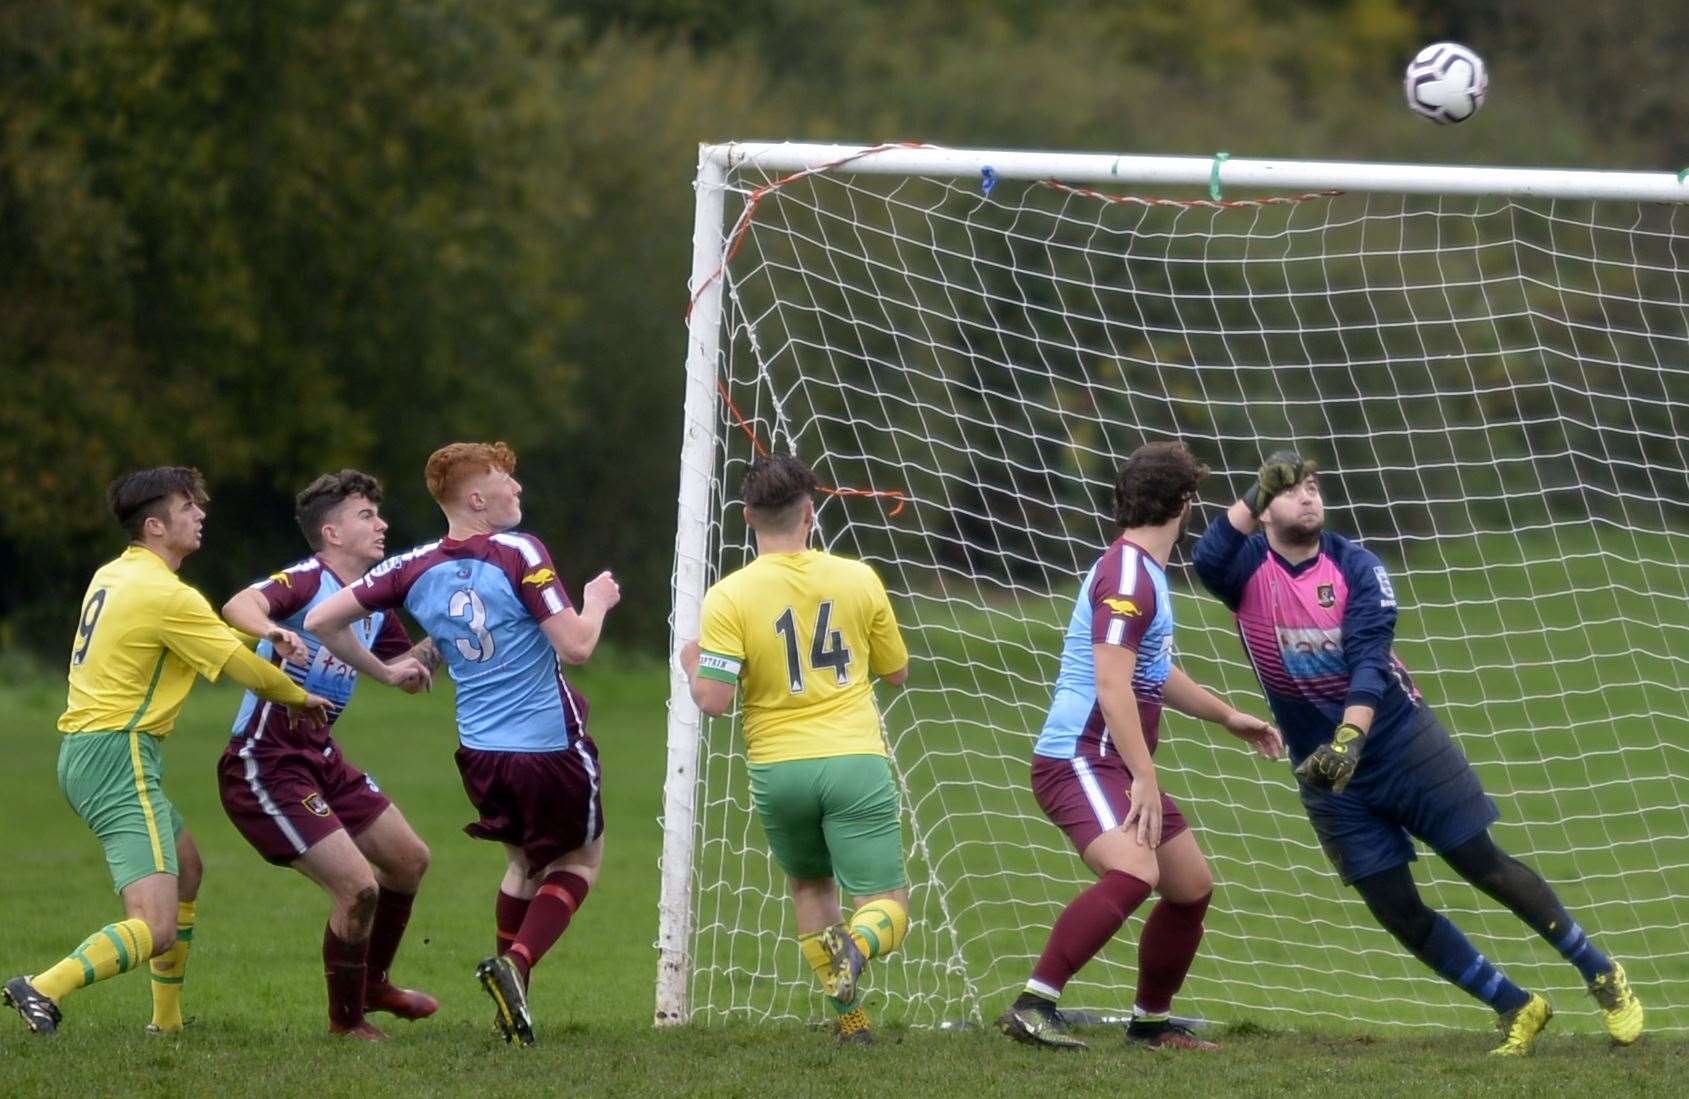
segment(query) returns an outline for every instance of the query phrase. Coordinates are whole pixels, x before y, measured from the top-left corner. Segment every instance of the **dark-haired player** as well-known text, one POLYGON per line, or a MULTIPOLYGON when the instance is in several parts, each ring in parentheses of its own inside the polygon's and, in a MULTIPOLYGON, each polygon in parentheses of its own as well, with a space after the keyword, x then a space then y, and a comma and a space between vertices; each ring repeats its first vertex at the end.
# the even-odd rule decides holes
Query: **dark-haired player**
POLYGON ((1615 1042, 1628 1045, 1641 1035, 1644 1014, 1621 969, 1595 947, 1539 874, 1499 849, 1488 833, 1499 814, 1468 762, 1392 652, 1398 605, 1386 569, 1374 554, 1324 527, 1324 505, 1314 463, 1291 451, 1270 455, 1247 495, 1214 520, 1196 547, 1192 562, 1205 585, 1235 613, 1247 654, 1288 741, 1306 813, 1343 883, 1355 887, 1379 923, 1428 967, 1496 1010, 1503 1041, 1492 1054, 1528 1055, 1553 1012, 1544 998, 1519 988, 1472 946, 1454 924, 1422 902, 1408 865, 1416 858, 1409 836, 1421 838, 1469 882, 1508 907, 1580 970, 1615 1042))
POLYGON ((95 572, 85 595, 70 655, 68 705, 57 725, 62 736, 57 774, 65 797, 100 840, 126 918, 95 931, 67 957, 32 977, 18 976, 4 983, 4 997, 35 1034, 51 1034, 61 1021, 60 1004, 69 993, 151 961, 154 1015, 148 1031, 168 1034, 182 1029, 182 985, 202 870, 201 858, 179 812, 162 791, 162 741, 172 730, 196 675, 215 681, 224 674, 305 720, 322 722, 328 705, 244 647, 241 638, 213 612, 205 597, 176 576, 184 559, 199 548, 208 497, 199 471, 189 467, 158 467, 121 476, 108 486, 108 505, 130 542, 124 553, 95 572))
MULTIPOLYGON (((429 858, 429 850, 377 784, 347 760, 332 734, 333 723, 351 699, 358 672, 332 655, 302 624, 309 609, 356 581, 384 556, 386 523, 380 515, 381 486, 374 477, 349 469, 317 477, 296 499, 296 518, 313 555, 237 593, 222 607, 225 620, 255 636, 287 635, 281 643, 262 642, 257 652, 330 705, 326 723, 290 722, 282 712, 250 692, 244 697, 218 768, 220 798, 233 825, 266 860, 293 868, 323 888, 334 904, 324 933, 323 950, 331 1031, 372 1041, 386 1038, 365 1019, 365 1011, 384 1011, 412 1021, 434 1014, 438 1003, 429 995, 393 986, 388 976, 429 858)), ((414 648, 396 612, 377 610, 352 628, 357 641, 388 665, 389 683, 411 691, 423 688, 438 658, 428 640, 414 648)))
POLYGON ((434 451, 426 466, 426 484, 448 520, 447 537, 386 560, 357 584, 333 595, 308 612, 305 624, 338 657, 364 672, 381 674, 382 663, 355 638, 351 624, 372 612, 405 606, 433 641, 455 683, 460 746, 456 758, 465 789, 481 817, 464 829, 470 836, 503 843, 508 861, 495 908, 499 953, 481 962, 476 975, 496 1007, 496 1019, 506 1038, 531 1045, 534 1033, 525 995, 532 969, 564 932, 596 879, 601 865, 603 822, 597 749, 586 730, 587 703, 562 674, 562 664, 583 664, 596 648, 606 613, 620 600, 619 586, 608 571, 586 583, 580 612, 573 609, 540 539, 514 530, 522 516, 515 454, 502 443, 453 443, 434 451))
POLYGON ((1001 1030, 1020 1041, 1056 1048, 1085 1048, 1070 1032, 1056 1005, 1068 980, 1106 944, 1153 891, 1161 895, 1140 933, 1137 996, 1126 1037, 1155 1046, 1203 1050, 1219 1048, 1170 1018, 1171 1003, 1196 955, 1214 882, 1208 865, 1182 814, 1159 786, 1153 760, 1163 706, 1220 725, 1270 759, 1278 759, 1283 743, 1273 726, 1236 710, 1190 679, 1173 662, 1174 615, 1164 567, 1188 520, 1197 485, 1208 470, 1179 443, 1148 443, 1132 453, 1119 471, 1114 494, 1115 520, 1123 531, 1083 579, 1069 624, 1050 712, 1033 752, 1032 787, 1042 809, 1068 836, 1098 882, 1070 902, 1058 918, 1024 991, 999 1020, 1001 1030))
POLYGON ((774 455, 751 463, 740 491, 758 549, 756 560, 712 584, 702 603, 700 640, 683 646, 682 659, 695 701, 706 714, 723 715, 741 693, 751 793, 775 859, 789 877, 801 952, 839 1012, 837 1035, 843 1043, 865 1043, 872 1037, 859 990, 861 966, 898 948, 909 926, 898 791, 891 771, 870 676, 897 687, 907 678, 908 655, 882 582, 869 564, 810 548, 816 479, 805 463, 791 455, 774 455), (854 898, 855 908, 847 923, 838 900, 841 887, 854 898))

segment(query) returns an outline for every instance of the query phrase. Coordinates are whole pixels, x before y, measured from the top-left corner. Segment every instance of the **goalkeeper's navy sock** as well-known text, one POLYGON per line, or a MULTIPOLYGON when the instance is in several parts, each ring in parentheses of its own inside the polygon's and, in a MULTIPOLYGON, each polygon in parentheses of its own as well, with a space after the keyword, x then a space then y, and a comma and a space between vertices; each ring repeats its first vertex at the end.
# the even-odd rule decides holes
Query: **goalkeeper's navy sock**
POLYGON ((1194 959, 1204 931, 1204 917, 1209 905, 1211 893, 1192 903, 1175 903, 1164 898, 1158 901, 1145 922, 1139 941, 1139 969, 1135 1008, 1150 1016, 1168 1013, 1173 998, 1181 986, 1194 959))
POLYGON ((1057 1001, 1067 981, 1106 944, 1153 889, 1141 879, 1124 872, 1111 870, 1104 874, 1097 883, 1070 902, 1053 925, 1048 941, 1026 989, 1057 1001))
POLYGON ((1504 1013, 1522 1006, 1529 1001, 1529 994, 1515 984, 1473 947, 1460 930, 1443 916, 1438 914, 1433 917, 1432 928, 1422 949, 1423 957, 1442 977, 1483 1001, 1499 1013, 1504 1013))
POLYGON ((1550 940, 1563 957, 1577 968, 1587 983, 1614 969, 1614 963, 1591 942, 1577 923, 1572 921, 1568 930, 1556 936, 1558 929, 1551 926, 1550 940))

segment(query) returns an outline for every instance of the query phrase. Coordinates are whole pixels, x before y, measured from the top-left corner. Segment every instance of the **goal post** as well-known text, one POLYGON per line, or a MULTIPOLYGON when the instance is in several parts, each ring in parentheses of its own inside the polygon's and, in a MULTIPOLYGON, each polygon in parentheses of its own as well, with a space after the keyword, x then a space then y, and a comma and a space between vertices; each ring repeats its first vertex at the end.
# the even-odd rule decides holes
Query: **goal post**
MULTIPOLYGON (((1079 577, 1107 542, 1106 492, 1121 459, 1141 442, 1180 437, 1213 469, 1194 522, 1199 530, 1243 489, 1264 452, 1294 442, 1322 462, 1332 528, 1359 539, 1391 565, 1402 610, 1396 648, 1502 808, 1497 840, 1544 872, 1600 945, 1625 961, 1656 1031, 1689 1031, 1689 230, 1677 173, 1515 169, 782 143, 703 146, 697 175, 670 653, 696 634, 702 592, 755 554, 735 493, 756 454, 788 450, 810 461, 823 483, 817 538, 828 549, 869 560, 885 580, 912 652, 910 684, 878 695, 903 800, 913 926, 903 950, 869 969, 869 990, 882 1013, 918 1026, 985 1022, 1027 977, 1052 919, 1089 876, 1030 798, 1027 775, 1079 577)), ((1273 1015, 1313 1025, 1472 1026, 1472 1003, 1398 948, 1329 870, 1283 766, 1257 760, 1222 732, 1169 713, 1156 766, 1207 853, 1217 884, 1204 944, 1179 1008, 1211 1019, 1273 1015)), ((656 1022, 823 1018, 821 995, 797 953, 785 885, 753 817, 736 719, 700 717, 675 658, 671 663, 656 1022)), ((1595 1028, 1574 972, 1515 918, 1425 857, 1414 868, 1423 892, 1519 983, 1548 993, 1574 1030, 1595 1028)), ((1188 570, 1187 545, 1171 561, 1180 665, 1243 709, 1267 714, 1228 617, 1188 570)), ((1137 920, 1068 986, 1071 1005, 1113 1014, 1131 1006, 1137 920)))

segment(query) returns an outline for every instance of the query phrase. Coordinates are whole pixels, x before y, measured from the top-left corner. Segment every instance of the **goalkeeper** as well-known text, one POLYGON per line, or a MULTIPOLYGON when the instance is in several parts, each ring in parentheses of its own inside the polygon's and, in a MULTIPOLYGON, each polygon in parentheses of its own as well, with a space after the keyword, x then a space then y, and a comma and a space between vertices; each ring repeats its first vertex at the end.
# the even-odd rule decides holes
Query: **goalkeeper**
POLYGON ((1290 749, 1308 818, 1343 882, 1356 888, 1379 923, 1436 973, 1494 1008, 1503 1039, 1492 1054, 1528 1055, 1553 1012, 1542 996, 1522 990, 1479 953, 1450 921, 1422 903, 1408 864, 1415 859, 1410 834, 1432 847, 1466 880, 1510 909, 1580 970, 1615 1042, 1628 1045, 1641 1035, 1644 1013, 1622 970, 1591 942, 1540 875, 1496 847, 1487 829, 1500 815, 1467 761, 1391 651, 1398 607, 1386 570, 1375 555, 1324 527, 1324 506, 1315 464, 1288 450, 1269 456, 1253 488, 1211 524, 1194 551, 1194 568, 1205 585, 1234 612, 1246 650, 1290 749))
POLYGON ((815 520, 816 478, 802 460, 781 455, 756 459, 745 474, 741 491, 747 524, 756 532, 757 559, 712 585, 702 602, 702 639, 685 643, 680 654, 696 704, 708 715, 724 715, 740 690, 751 793, 774 858, 789 878, 801 953, 835 1004, 841 1045, 872 1041, 858 980, 865 961, 891 953, 903 939, 910 923, 898 800, 870 676, 897 687, 907 679, 908 654, 882 582, 869 565, 808 547, 815 520), (838 900, 841 887, 855 898, 856 907, 847 924, 838 900))

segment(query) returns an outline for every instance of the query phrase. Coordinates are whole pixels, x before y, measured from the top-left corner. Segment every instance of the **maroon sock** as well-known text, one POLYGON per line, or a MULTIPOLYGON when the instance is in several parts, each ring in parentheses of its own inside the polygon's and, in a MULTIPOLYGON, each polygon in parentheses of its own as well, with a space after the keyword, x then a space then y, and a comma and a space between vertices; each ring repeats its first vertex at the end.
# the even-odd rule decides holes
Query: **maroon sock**
POLYGON ((331 1024, 343 1028, 353 1028, 363 1022, 366 972, 367 942, 348 942, 339 938, 330 927, 325 926, 323 953, 328 994, 328 1007, 331 1024))
POLYGON ((1070 902, 1053 925, 1046 947, 1033 972, 1033 982, 1043 987, 1036 990, 1057 998, 1069 979, 1108 942, 1151 891, 1151 886, 1135 876, 1111 869, 1097 883, 1070 902))
POLYGON ((1183 904, 1161 899, 1148 916, 1140 938, 1136 1006, 1148 1014, 1163 1014, 1170 1010, 1172 1000, 1184 981, 1204 933, 1204 918, 1212 894, 1192 903, 1183 904))
POLYGON ((498 894, 495 908, 496 930, 496 955, 502 955, 508 952, 521 927, 530 905, 530 900, 510 895, 501 889, 498 894))
POLYGON ((411 915, 415 895, 380 888, 367 953, 367 978, 371 988, 379 988, 388 983, 388 974, 411 915))
POLYGON ((514 942, 508 951, 525 982, 531 970, 564 932, 575 912, 586 897, 589 885, 582 877, 567 871, 557 871, 545 877, 530 905, 514 942))

